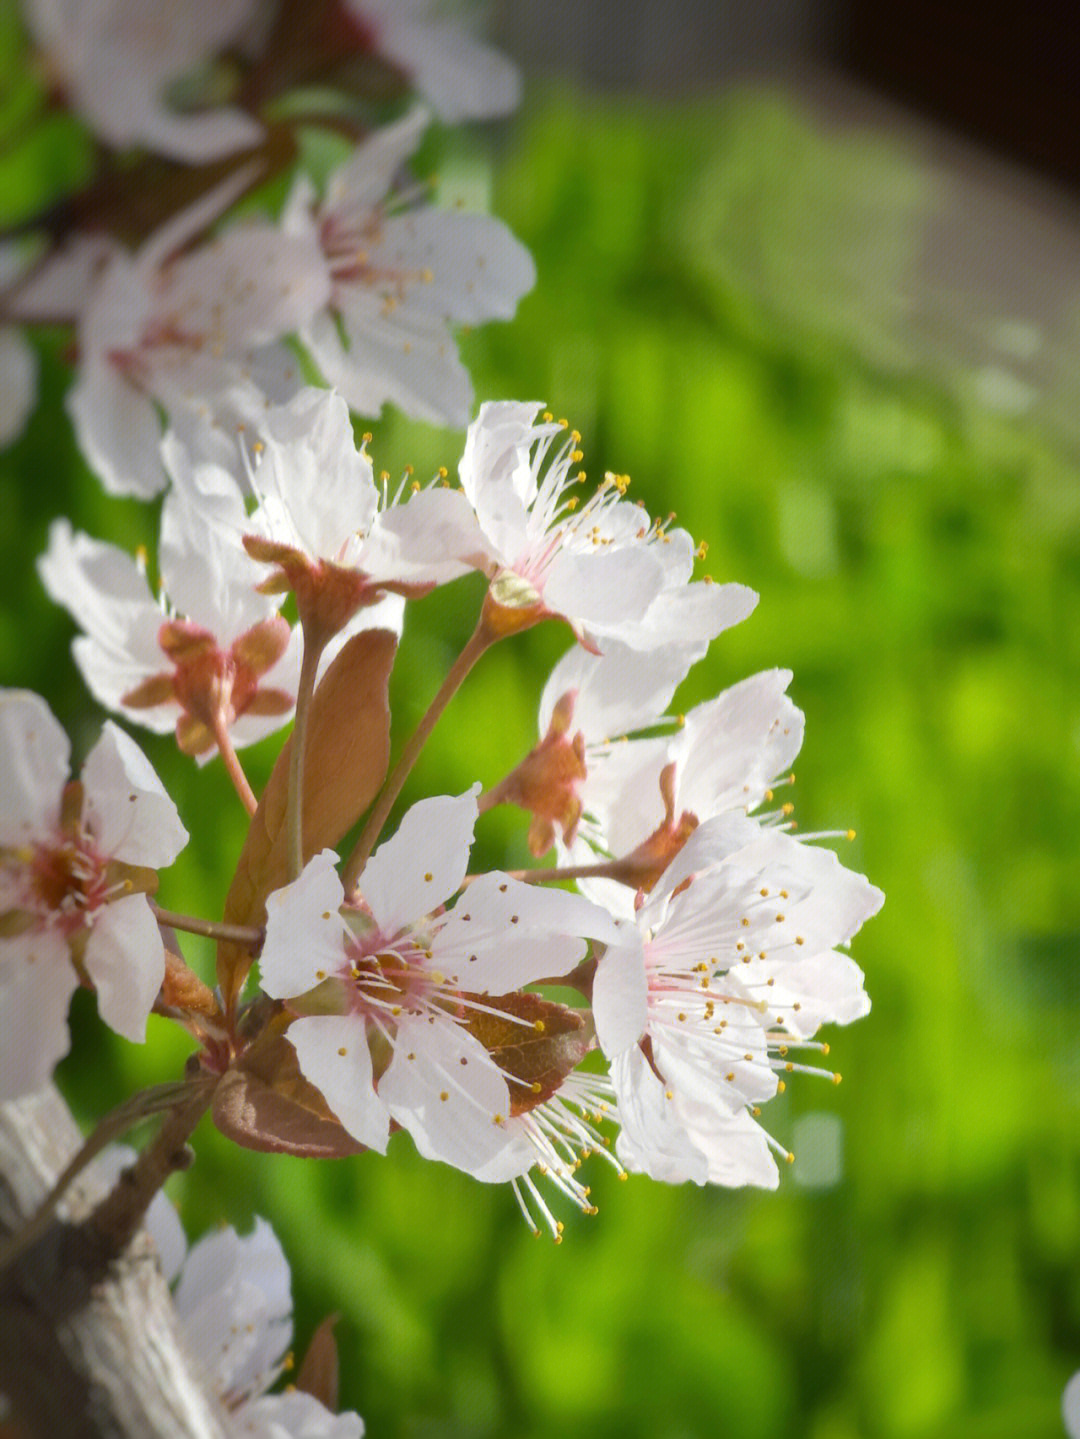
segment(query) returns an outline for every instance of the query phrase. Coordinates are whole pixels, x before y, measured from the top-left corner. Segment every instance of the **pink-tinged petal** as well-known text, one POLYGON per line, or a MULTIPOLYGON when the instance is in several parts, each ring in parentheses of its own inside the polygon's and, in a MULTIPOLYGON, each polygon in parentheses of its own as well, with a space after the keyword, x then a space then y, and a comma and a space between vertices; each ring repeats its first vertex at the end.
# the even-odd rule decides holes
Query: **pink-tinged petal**
POLYGON ((33 692, 22 690, 0 690, 0 793, 4 798, 0 810, 0 844, 15 847, 52 829, 58 819, 62 790, 68 778, 70 745, 66 734, 43 699, 33 692))
POLYGON ((430 114, 421 106, 415 106, 397 121, 378 127, 354 149, 349 159, 333 173, 328 182, 323 208, 344 224, 363 226, 370 218, 370 211, 382 202, 394 183, 403 165, 417 148, 430 122, 430 114))
POLYGON ((729 812, 705 821, 697 827, 661 877, 648 902, 647 908, 651 917, 662 906, 668 896, 689 877, 712 868, 740 850, 752 844, 761 834, 760 824, 740 813, 729 812))
POLYGON ((147 1019, 159 991, 165 972, 164 948, 159 930, 145 895, 133 894, 107 904, 97 912, 86 946, 85 967, 95 987, 99 1013, 106 1024, 131 1042, 144 1043, 147 1019))
POLYGON ((480 1042, 449 1018, 432 1024, 423 1016, 403 1015, 399 1023, 393 1060, 379 1083, 379 1094, 398 1123, 408 1130, 423 1157, 441 1160, 467 1172, 488 1162, 506 1143, 501 1127, 509 1117, 510 1089, 480 1042))
POLYGON ((348 409, 341 396, 313 387, 304 388, 287 404, 267 410, 257 428, 261 447, 253 481, 264 506, 252 516, 251 532, 297 548, 311 558, 337 560, 350 537, 369 528, 377 511, 378 499, 369 458, 357 449, 348 409))
POLYGON ((170 866, 189 839, 174 804, 165 791, 151 765, 134 741, 111 721, 105 721, 100 739, 88 756, 81 773, 86 792, 85 817, 102 853, 121 862, 158 869, 170 866))
POLYGON ((297 880, 271 893, 266 902, 267 917, 265 941, 259 957, 262 988, 274 998, 287 999, 306 993, 329 975, 336 973, 344 963, 344 927, 339 912, 344 897, 340 878, 335 867, 338 857, 332 850, 324 850, 310 860, 297 880))
MULTIPOLYGON (((525 531, 525 511, 537 496, 536 482, 530 468, 530 449, 540 436, 552 432, 553 427, 533 427, 542 405, 534 402, 498 401, 482 403, 477 417, 468 428, 464 450, 459 465, 459 475, 464 491, 476 510, 484 532, 498 544, 505 540, 516 544, 525 531), (516 497, 517 505, 512 508, 505 491, 516 497)), ((509 564, 513 557, 508 553, 504 561, 509 564)))
POLYGON ((242 110, 231 108, 221 108, 205 115, 172 116, 161 110, 145 113, 139 126, 139 141, 147 148, 169 158, 190 164, 204 164, 253 148, 261 142, 264 133, 261 125, 242 110))
POLYGON ((380 1153, 385 1153, 389 1137, 390 1116, 384 1099, 374 1091, 371 1059, 363 1020, 350 1016, 314 1016, 296 1019, 287 1031, 287 1037, 294 1046, 302 1073, 323 1095, 328 1105, 345 1129, 360 1143, 380 1153))
POLYGON ((383 934, 389 937, 434 911, 459 889, 467 871, 468 860, 477 814, 478 785, 458 797, 440 796, 420 801, 405 814, 395 835, 381 845, 368 862, 359 880, 360 888, 383 934))
POLYGON ((70 1044, 67 1016, 71 996, 79 983, 64 943, 57 934, 47 933, 0 940, 0 1103, 37 1091, 50 1080, 56 1064, 67 1054, 70 1044))
POLYGON ((624 925, 618 942, 610 945, 597 964, 592 993, 593 1015, 600 1047, 610 1059, 619 1056, 634 1047, 645 1032, 648 1022, 648 989, 641 936, 636 929, 624 925))

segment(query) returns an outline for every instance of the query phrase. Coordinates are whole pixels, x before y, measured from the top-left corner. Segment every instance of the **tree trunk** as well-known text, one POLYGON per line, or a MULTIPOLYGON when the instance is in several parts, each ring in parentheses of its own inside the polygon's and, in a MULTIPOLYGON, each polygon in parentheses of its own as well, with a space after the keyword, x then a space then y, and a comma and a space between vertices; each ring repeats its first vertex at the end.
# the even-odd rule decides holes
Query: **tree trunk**
MULTIPOLYGON (((226 1421, 185 1353, 169 1291, 161 1275, 152 1242, 142 1230, 118 1257, 106 1251, 80 1223, 100 1197, 77 1180, 61 1207, 61 1217, 0 1276, 0 1439, 221 1439, 227 1434, 226 1421)), ((0 1237, 13 1233, 33 1214, 83 1139, 59 1093, 51 1086, 40 1093, 0 1107, 0 1237)))

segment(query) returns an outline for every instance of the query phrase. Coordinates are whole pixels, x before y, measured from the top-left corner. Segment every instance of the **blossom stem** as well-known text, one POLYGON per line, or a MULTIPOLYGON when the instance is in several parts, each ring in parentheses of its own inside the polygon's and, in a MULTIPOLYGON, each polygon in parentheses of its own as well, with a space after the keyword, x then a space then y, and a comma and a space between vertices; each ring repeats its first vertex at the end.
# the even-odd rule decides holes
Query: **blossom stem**
POLYGON ((315 638, 305 628, 303 657, 298 688, 294 725, 291 742, 289 781, 286 814, 286 827, 289 877, 292 881, 299 877, 304 865, 303 846, 303 793, 307 722, 320 660, 325 646, 325 640, 315 638))
MULTIPOLYGON (((509 877, 531 884, 539 884, 591 878, 611 878, 625 883, 625 869, 621 861, 605 861, 590 865, 555 867, 541 867, 507 871, 509 877)), ((465 876, 464 884, 467 885, 481 877, 478 873, 465 876)))
POLYGON ((101 1119, 89 1137, 64 1169, 37 1210, 24 1226, 0 1247, 0 1272, 9 1266, 44 1233, 69 1187, 84 1169, 110 1144, 119 1138, 138 1121, 163 1110, 176 1110, 184 1098, 204 1100, 200 1116, 208 1103, 212 1087, 206 1079, 194 1083, 185 1080, 151 1087, 129 1098, 101 1119))
POLYGON ((234 925, 210 921, 165 909, 150 900, 151 909, 158 923, 173 929, 252 948, 259 946, 265 936, 262 927, 234 925))
POLYGON ((229 777, 249 816, 253 816, 259 804, 252 790, 237 756, 222 715, 218 712, 214 715, 212 727, 215 741, 229 777))
POLYGON ((381 832, 382 828, 422 749, 442 713, 477 661, 499 636, 493 633, 482 618, 448 672, 439 690, 403 750, 394 769, 376 799, 356 845, 348 858, 342 877, 345 895, 351 894, 381 832))

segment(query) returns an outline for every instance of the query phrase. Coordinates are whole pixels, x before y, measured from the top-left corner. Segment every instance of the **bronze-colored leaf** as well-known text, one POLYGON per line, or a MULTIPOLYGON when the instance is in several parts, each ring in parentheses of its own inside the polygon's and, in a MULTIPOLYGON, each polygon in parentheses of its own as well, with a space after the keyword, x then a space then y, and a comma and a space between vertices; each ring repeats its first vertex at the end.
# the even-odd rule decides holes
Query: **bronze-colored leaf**
POLYGON ((317 1158, 335 1158, 362 1152, 365 1147, 352 1138, 330 1111, 321 1093, 301 1075, 294 1049, 282 1033, 274 1033, 257 1042, 220 1081, 214 1096, 212 1117, 217 1129, 240 1145, 255 1150, 317 1158))
POLYGON ((591 1022, 586 1012, 524 992, 497 997, 485 996, 483 1002, 487 1009, 500 1010, 501 1014, 472 1011, 466 1027, 481 1042, 510 1080, 511 1115, 523 1114, 551 1097, 592 1046, 594 1034, 591 1022))
MULTIPOLYGON (((370 630, 356 635, 342 648, 315 691, 309 713, 303 808, 303 853, 305 861, 322 848, 335 846, 374 799, 387 772, 390 742, 388 683, 398 639, 390 630, 370 630)), ((260 925, 265 919, 265 897, 288 880, 285 822, 292 737, 281 750, 250 827, 223 910, 226 923, 260 925)), ((248 950, 223 942, 218 948, 217 975, 227 1006, 232 1007, 252 960, 248 950)))
POLYGON ((339 1398, 339 1359, 336 1341, 333 1330, 339 1318, 338 1314, 331 1314, 322 1321, 315 1331, 295 1378, 296 1389, 312 1396, 333 1413, 337 1413, 339 1398))

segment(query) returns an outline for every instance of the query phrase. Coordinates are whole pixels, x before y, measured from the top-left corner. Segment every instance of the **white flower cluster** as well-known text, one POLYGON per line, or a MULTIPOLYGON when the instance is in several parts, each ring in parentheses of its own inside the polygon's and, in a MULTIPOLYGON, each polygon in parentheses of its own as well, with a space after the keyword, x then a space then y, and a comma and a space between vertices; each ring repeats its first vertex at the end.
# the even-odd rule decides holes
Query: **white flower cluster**
MULTIPOLYGON (((691 579, 694 549, 686 533, 651 522, 612 475, 578 505, 579 437, 528 404, 486 404, 468 431, 457 489, 437 484, 394 499, 379 489, 339 395, 308 388, 237 437, 231 469, 199 457, 175 434, 161 448, 174 484, 163 506, 161 568, 171 607, 156 604, 135 561, 56 522, 41 573, 84 630, 75 656, 96 698, 126 718, 175 733, 188 753, 224 752, 286 722, 294 710, 304 643, 335 653, 361 623, 399 630, 405 601, 477 569, 490 579, 480 622, 489 642, 551 617, 564 620, 580 641, 557 665, 540 701, 541 742, 492 789, 421 801, 343 884, 335 852, 317 853, 293 881, 269 894, 260 968, 263 991, 281 1004, 300 1069, 353 1140, 382 1153, 394 1128, 407 1129, 421 1152, 488 1180, 512 1180, 525 1208, 560 1230, 531 1175, 538 1172, 587 1210, 577 1169, 603 1118, 619 1125, 617 1162, 660 1179, 773 1186, 778 1175, 759 1109, 799 1069, 822 1024, 851 1022, 869 1008, 859 969, 840 947, 880 905, 881 894, 827 851, 790 833, 789 806, 768 807, 801 742, 802 717, 786 695, 788 672, 757 675, 673 722, 664 715, 675 688, 711 639, 754 607, 751 590, 691 579), (469 856, 479 815, 500 802, 527 809, 535 851, 557 846, 561 874, 578 881, 577 895, 502 873, 469 874, 469 856), (575 1012, 542 999, 543 982, 576 984, 592 1004, 575 1012), (295 595, 301 621, 295 634, 276 608, 286 591, 295 595), (598 1049, 607 1072, 577 1070, 579 1060, 598 1049)), ((160 946, 125 929, 149 920, 145 897, 116 898, 123 865, 157 869, 178 850, 181 831, 136 820, 152 781, 116 793, 125 828, 97 796, 95 755, 86 764, 82 808, 65 801, 66 758, 48 715, 33 697, 9 697, 4 791, 28 799, 11 807, 3 853, 5 950, 7 1092, 39 1083, 59 1052, 66 999, 80 979, 97 990, 104 1019, 137 1038, 161 981, 160 946), (15 1059, 29 995, 49 993, 50 1042, 29 1047, 35 1065, 20 1070, 15 1059), (122 1014, 101 956, 128 955, 122 1014)), ((131 772, 133 745, 111 727, 106 738, 131 772)))
MULTIPOLYGON (((534 280, 533 259, 496 219, 436 210, 405 170, 430 120, 427 109, 398 107, 379 127, 379 95, 416 92, 446 120, 503 113, 517 101, 517 73, 428 0, 323 0, 313 7, 256 0, 24 0, 26 20, 53 90, 98 136, 100 170, 86 191, 42 216, 36 257, 5 250, 0 315, 0 441, 12 440, 33 401, 34 362, 16 325, 60 321, 72 326, 78 369, 67 400, 80 450, 111 494, 163 497, 156 564, 54 521, 38 573, 79 627, 73 656, 97 702, 203 761, 219 755, 252 821, 220 921, 159 908, 158 878, 188 839, 175 807, 136 744, 110 721, 73 781, 66 736, 40 697, 0 690, 0 1102, 40 1089, 68 1049, 67 1007, 77 986, 94 992, 100 1017, 127 1040, 142 1041, 151 1011, 183 1025, 197 1043, 184 1084, 227 1136, 259 1149, 308 1155, 386 1150, 394 1131, 407 1130, 418 1151, 490 1183, 509 1183, 530 1225, 561 1237, 560 1202, 593 1210, 579 1167, 589 1153, 663 1181, 775 1186, 779 1147, 757 1120, 792 1071, 836 1076, 805 1059, 828 1051, 817 1032, 868 1011, 861 971, 843 949, 883 896, 794 826, 775 798, 803 737, 786 670, 756 675, 678 719, 666 713, 678 686, 718 635, 750 614, 758 597, 743 585, 694 579, 695 542, 627 498, 628 479, 610 472, 589 494, 578 434, 533 403, 485 403, 467 431, 456 484, 378 481, 349 413, 376 414, 387 401, 420 418, 464 425, 473 401, 451 326, 509 317, 534 280), (553 618, 575 638, 540 697, 539 742, 500 779, 418 802, 384 833, 409 772, 443 709, 486 648, 553 618), (476 572, 487 582, 475 630, 391 772, 387 680, 409 601, 476 572), (301 127, 285 100, 318 84, 339 92, 326 114, 358 144, 320 188, 298 169, 301 127), (511 873, 470 870, 476 827, 501 803, 527 813, 529 849, 556 864, 511 873), (253 793, 236 751, 294 723, 262 798, 253 793), (178 936, 188 930, 218 942, 216 989, 186 965, 178 936), (278 215, 228 216, 243 195, 270 179, 287 198, 278 215), (362 819, 361 835, 343 860, 333 848, 362 819)), ((239 1434, 357 1436, 363 1426, 302 1394, 267 1395, 289 1336, 288 1278, 277 1242, 262 1224, 246 1241, 228 1231, 191 1250, 174 1293, 194 1351, 239 1434)))
MULTIPOLYGON (((198 182, 175 189, 191 201, 177 212, 170 191, 115 202, 123 172, 103 171, 99 191, 83 195, 78 227, 21 257, 9 246, 0 257, 0 321, 70 323, 75 329, 79 371, 67 401, 80 449, 109 492, 150 498, 169 484, 159 456, 161 411, 174 428, 207 444, 302 386, 301 351, 357 412, 375 417, 389 401, 414 417, 455 426, 466 423, 474 396, 450 327, 509 318, 536 280, 532 257, 499 220, 437 207, 405 170, 435 111, 447 120, 503 114, 518 101, 514 66, 472 37, 461 20, 438 19, 429 0, 335 0, 310 19, 301 39, 326 50, 324 70, 363 57, 376 58, 425 100, 391 123, 369 130, 362 117, 344 123, 361 137, 351 156, 330 175, 322 191, 299 170, 281 215, 218 226, 238 197, 291 162, 300 141, 260 117, 267 103, 312 77, 289 70, 302 54, 292 30, 305 7, 275 6, 268 0, 206 0, 179 6, 159 0, 25 0, 26 20, 44 72, 71 109, 114 151, 136 145, 192 167, 198 182), (178 110, 169 102, 180 84, 225 62, 243 58, 234 104, 205 103, 178 110)), ((14 324, 0 325, 0 444, 16 438, 34 402, 34 360, 14 324)))

